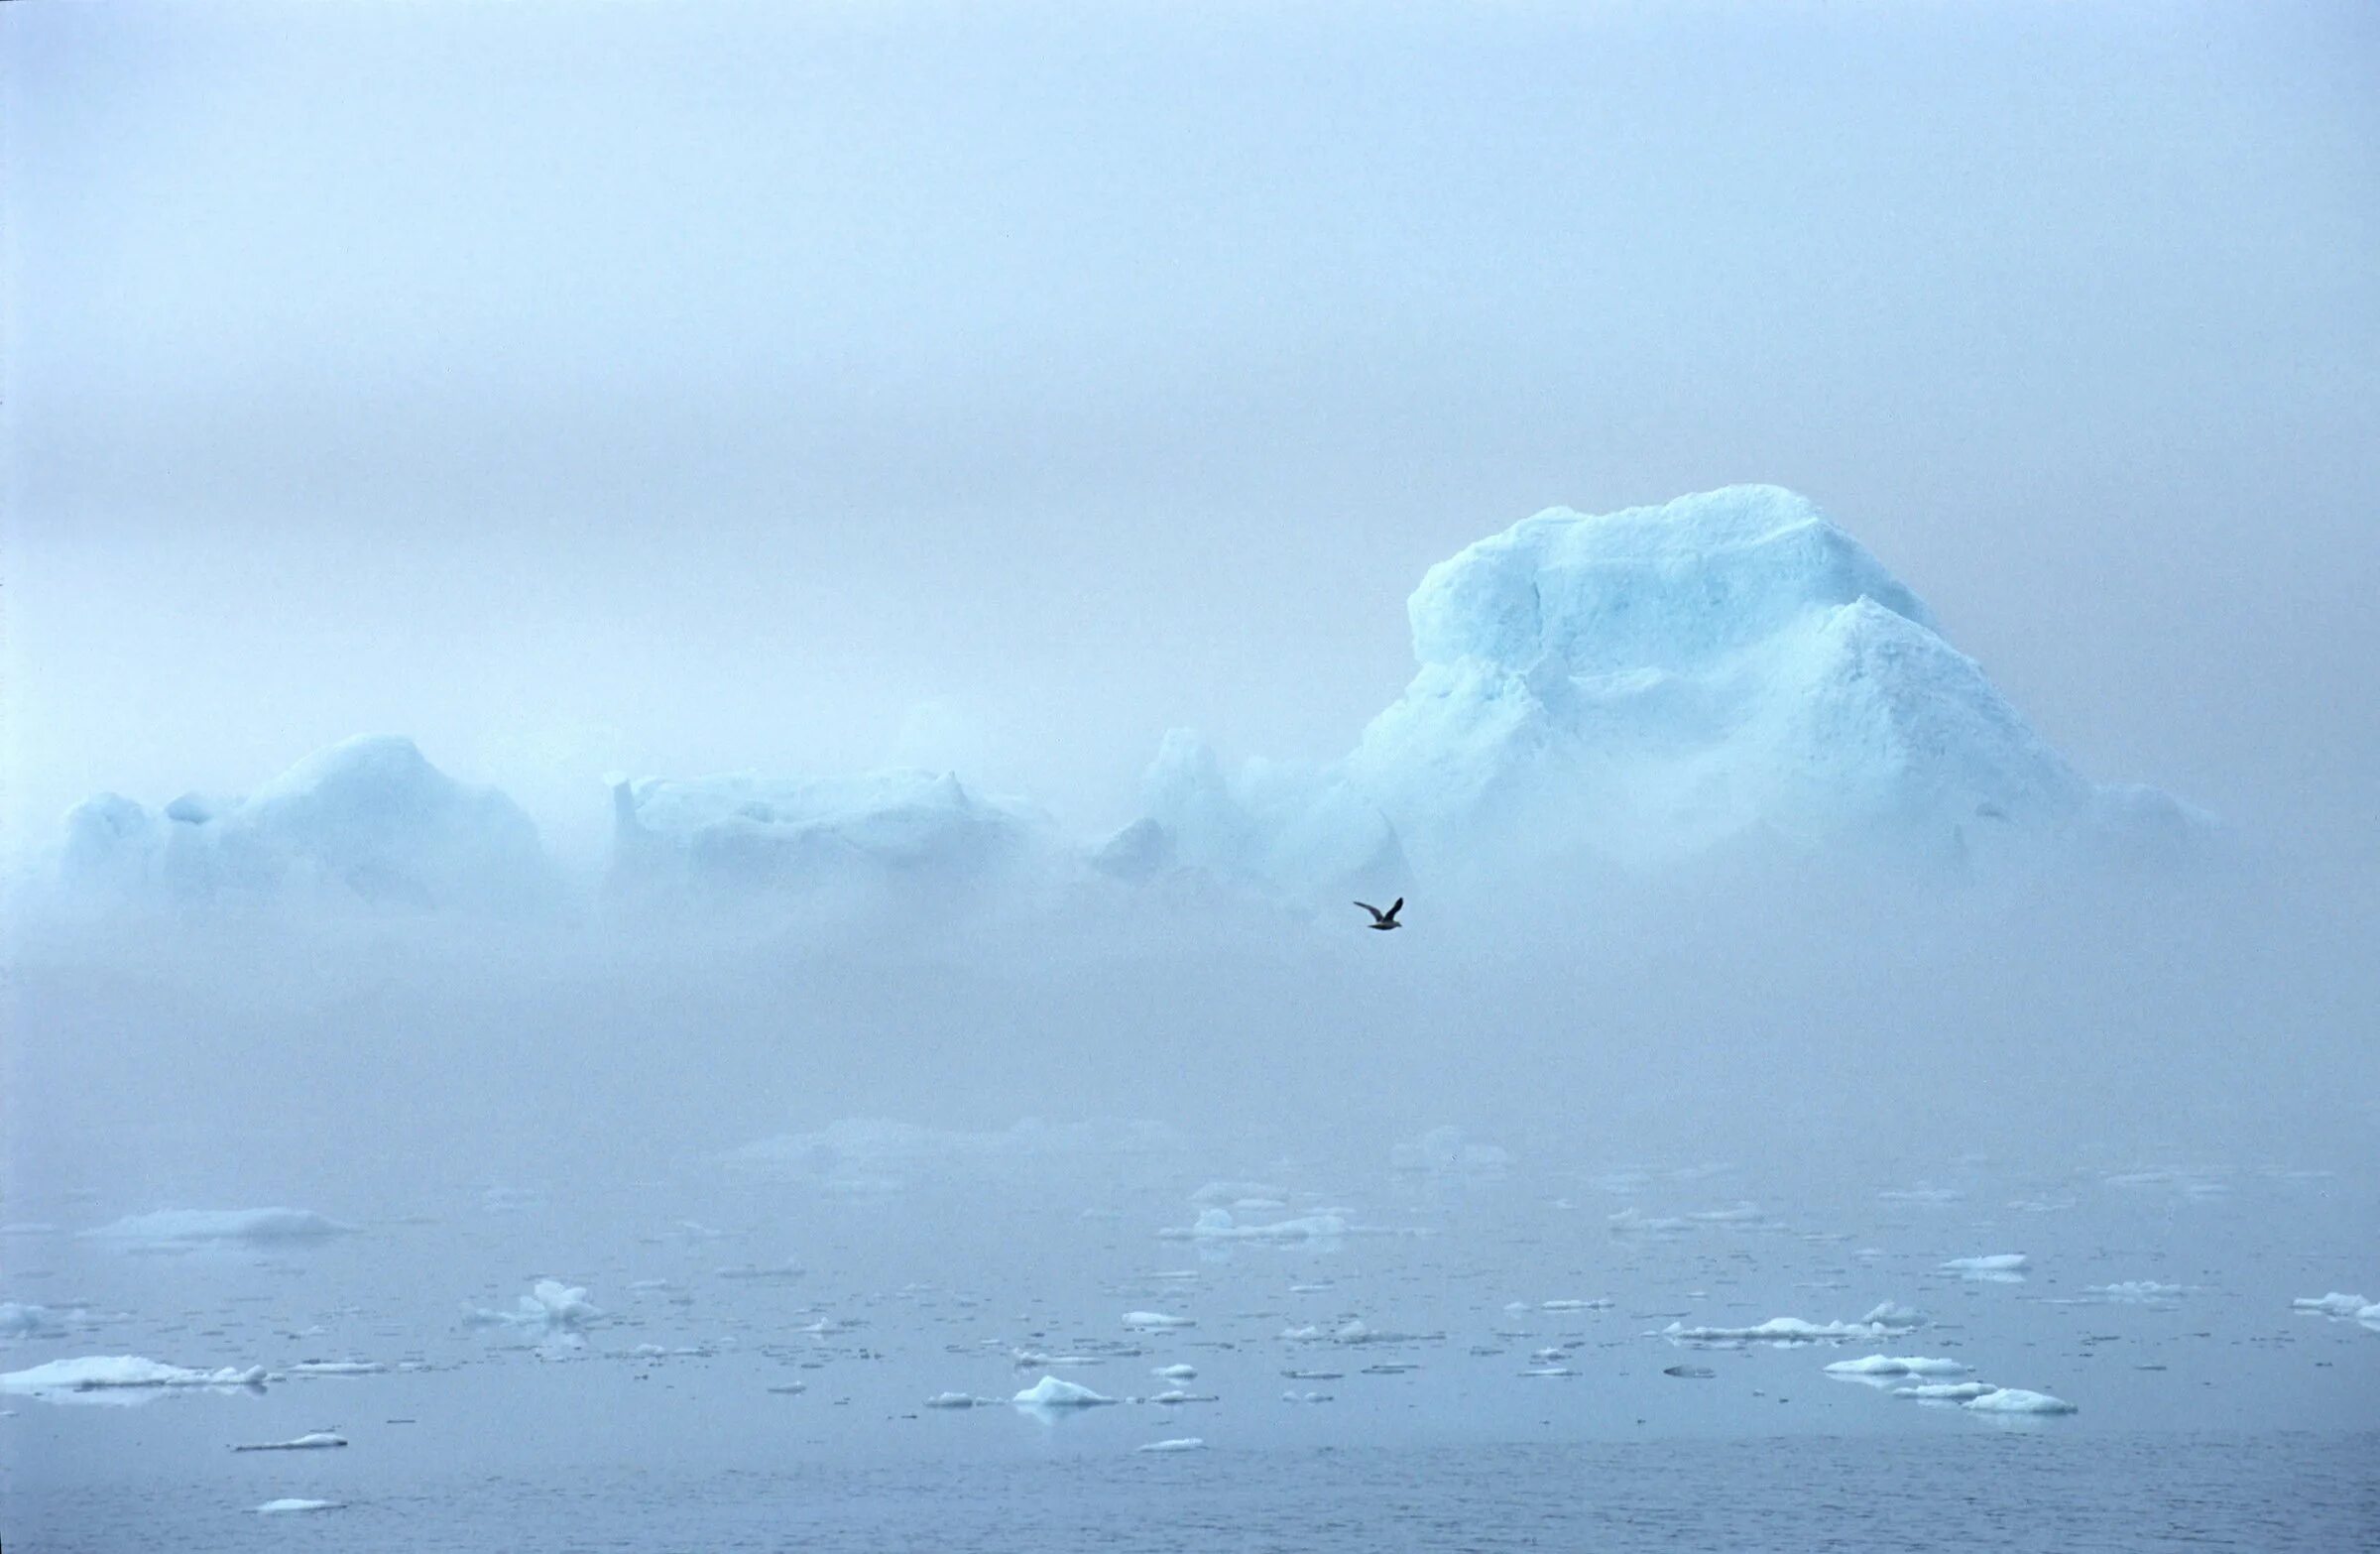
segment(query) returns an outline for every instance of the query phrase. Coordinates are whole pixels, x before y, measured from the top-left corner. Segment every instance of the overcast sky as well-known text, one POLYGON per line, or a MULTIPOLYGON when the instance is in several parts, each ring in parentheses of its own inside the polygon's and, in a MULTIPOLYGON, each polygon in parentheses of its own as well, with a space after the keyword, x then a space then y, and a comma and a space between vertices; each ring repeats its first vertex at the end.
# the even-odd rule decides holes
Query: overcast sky
POLYGON ((351 732, 409 732, 447 770, 510 786, 557 830, 603 823, 599 773, 804 772, 913 759, 1032 791, 1082 826, 1116 822, 1165 727, 1200 726, 1229 753, 1334 757, 1410 674, 1402 600, 1428 563, 1548 504, 1600 510, 1749 479, 1810 493, 1910 582, 2024 711, 2094 776, 2151 779, 2245 821, 2370 822, 2380 760, 2374 614, 2380 546, 2380 8, 2344 5, 1644 6, 189 4, 5 5, 7 813, 23 839, 88 791, 239 790, 351 732))

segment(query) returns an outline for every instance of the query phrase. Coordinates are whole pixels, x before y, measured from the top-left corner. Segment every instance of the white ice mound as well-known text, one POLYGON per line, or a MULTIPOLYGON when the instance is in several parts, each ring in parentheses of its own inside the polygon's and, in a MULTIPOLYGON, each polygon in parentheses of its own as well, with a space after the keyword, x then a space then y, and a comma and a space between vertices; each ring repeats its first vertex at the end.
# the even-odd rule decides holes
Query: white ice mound
POLYGON ((262 1388, 269 1375, 263 1367, 225 1368, 209 1371, 171 1366, 139 1356, 65 1358, 18 1372, 0 1374, 0 1393, 22 1394, 51 1400, 127 1401, 165 1389, 189 1387, 262 1388))
POLYGON ((2020 1274, 2029 1268, 2029 1256, 2023 1254, 1994 1254, 1948 1259, 1939 1265, 1941 1270, 1965 1275, 2020 1274))
POLYGON ((1744 839, 1808 850, 1862 845, 1965 867, 2031 842, 2136 851, 2191 844, 2204 818, 2149 788, 2097 788, 2078 775, 1942 636, 1924 603, 1805 498, 1772 486, 1737 486, 1598 517, 1552 508, 1432 567, 1408 604, 1419 673, 1340 766, 1267 786, 1257 771, 1232 783, 1170 741, 1152 780, 1151 812, 1195 847, 1315 884, 1317 867, 1342 871, 1392 841, 1423 877, 1503 874, 1515 863, 1576 854, 1650 866, 1744 839))
POLYGON ((533 821, 508 796, 493 788, 463 784, 432 766, 409 738, 364 735, 316 752, 242 800, 220 800, 185 794, 158 812, 115 794, 100 794, 69 811, 60 879, 69 894, 100 904, 257 902, 293 896, 307 901, 340 900, 405 909, 514 910, 546 900, 555 881, 533 821))
POLYGON ((287 1514, 333 1510, 343 1508, 343 1502, 321 1499, 290 1497, 272 1500, 256 1506, 256 1514, 287 1514))
POLYGON ((604 1313, 587 1299, 587 1289, 547 1278, 536 1280, 530 1292, 519 1298, 513 1311, 478 1310, 470 1318, 475 1325, 504 1325, 551 1335, 576 1334, 601 1319, 604 1313))
POLYGON ((650 778, 618 782, 614 788, 615 832, 610 884, 616 894, 738 899, 757 892, 796 897, 892 894, 894 899, 941 897, 967 886, 1028 883, 1072 856, 1046 815, 1022 801, 977 794, 951 774, 893 770, 814 778, 774 778, 736 775, 687 779, 650 778))
POLYGON ((1962 1406, 1974 1411, 1988 1413, 2038 1415, 2072 1414, 2078 1411, 2077 1405, 2052 1395, 2020 1388, 1999 1387, 1968 1399, 1962 1406))
POLYGON ((1176 1453, 1202 1450, 1206 1447, 1203 1438, 1189 1437, 1162 1440, 1145 1444, 1134 1449, 1140 1453, 1176 1453))
POLYGON ((97 1239, 159 1245, 220 1243, 282 1244, 317 1241, 347 1233, 350 1228, 312 1211, 282 1208, 242 1210, 165 1210, 125 1217, 84 1234, 97 1239))
POLYGON ((1880 1376, 1957 1375, 1966 1373, 1970 1368, 1963 1363, 1945 1358, 1915 1357, 1892 1357, 1872 1355, 1856 1360, 1832 1363, 1825 1368, 1827 1372, 1840 1375, 1880 1376))
POLYGON ((1344 1237, 1352 1232, 1349 1223, 1341 1216, 1325 1214, 1261 1224, 1242 1224, 1228 1211, 1217 1207, 1202 1210, 1192 1226, 1185 1228, 1166 1228, 1157 1233, 1161 1238, 1183 1240, 1229 1240, 1285 1241, 1326 1240, 1344 1237))
POLYGON ((1039 1382, 1014 1394, 1012 1400, 1016 1406, 1030 1408, 1071 1408, 1107 1405, 1117 1401, 1084 1386, 1045 1375, 1039 1382))

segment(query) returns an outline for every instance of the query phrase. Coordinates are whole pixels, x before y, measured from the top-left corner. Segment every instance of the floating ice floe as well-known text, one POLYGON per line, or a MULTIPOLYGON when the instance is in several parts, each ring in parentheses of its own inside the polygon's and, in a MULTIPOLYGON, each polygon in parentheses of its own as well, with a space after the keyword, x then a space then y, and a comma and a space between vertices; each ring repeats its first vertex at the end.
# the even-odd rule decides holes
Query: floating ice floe
POLYGON ((1356 1233, 1346 1220, 1336 1215, 1323 1214, 1264 1224, 1246 1225, 1238 1223, 1230 1211, 1219 1208, 1202 1209, 1192 1227, 1159 1229, 1159 1238, 1178 1240, 1302 1241, 1336 1239, 1356 1233))
POLYGON ((1190 1328, 1197 1325, 1194 1319, 1153 1311, 1132 1311, 1125 1314, 1122 1321, 1127 1328, 1148 1331, 1190 1328))
POLYGON ((1014 1394, 1011 1401, 1016 1406, 1032 1409, 1079 1408, 1114 1404, 1117 1399, 1100 1394, 1088 1387, 1045 1375, 1037 1383, 1014 1394))
POLYGON ((130 1216, 83 1233, 86 1237, 110 1241, 166 1245, 217 1243, 282 1244, 312 1242, 348 1233, 353 1229, 311 1211, 282 1208, 242 1210, 166 1210, 130 1216))
POLYGON ((389 1371, 389 1365, 379 1362, 351 1361, 303 1361, 285 1367, 282 1375, 294 1378, 334 1377, 349 1377, 383 1374, 389 1371))
POLYGON ((257 1514, 281 1514, 325 1511, 344 1508, 343 1502, 321 1499, 299 1498, 279 1498, 264 1503, 254 1508, 257 1514))
POLYGON ((1891 1388, 1891 1395, 1922 1401, 1961 1403, 1999 1390, 1994 1384, 1977 1381, 1959 1382, 1922 1382, 1899 1385, 1891 1388))
POLYGON ((1665 1368, 1662 1374, 1671 1377, 1691 1379, 1707 1379, 1716 1378, 1717 1372, 1707 1367, 1686 1365, 1682 1364, 1665 1368))
POLYGON ((7 1301, 0 1303, 0 1339, 36 1337, 56 1337, 63 1332, 67 1314, 37 1304, 7 1301))
MULTIPOLYGON (((1538 1309, 1548 1312, 1557 1313, 1604 1310, 1613 1307, 1613 1302, 1606 1298, 1587 1299, 1555 1299, 1541 1302, 1538 1309)), ((1524 1304, 1520 1309, 1527 1309, 1524 1304)))
POLYGON ((1250 1201, 1277 1203, 1285 1201, 1287 1195, 1280 1189, 1263 1182, 1220 1179, 1207 1182, 1190 1195, 1190 1202, 1202 1206, 1240 1207, 1250 1201))
POLYGON ((1606 1222, 1609 1229, 1615 1233, 1644 1234, 1665 1234, 1689 1231, 1695 1229, 1695 1222, 1679 1216, 1649 1216, 1631 1207, 1608 1216, 1606 1222))
POLYGON ((2367 1300, 2361 1294, 2348 1294, 2334 1291, 2320 1297, 2303 1297, 2292 1300, 2293 1309, 2302 1313, 2355 1319, 2368 1323, 2380 1323, 2380 1305, 2367 1300))
POLYGON ((1964 1364, 1951 1359, 1922 1357, 1892 1357, 1873 1355, 1856 1360, 1835 1362, 1824 1368, 1828 1373, 1842 1375, 1878 1376, 1957 1375, 1971 1370, 1964 1364))
POLYGON ((1949 1259, 1938 1265, 1941 1271, 1954 1273, 1965 1279, 1987 1282, 2021 1282, 2030 1264, 2030 1258, 2024 1254, 1995 1254, 1949 1259))
POLYGON ((1135 1450, 1141 1453, 1175 1453, 1202 1450, 1206 1447, 1203 1438, 1191 1437, 1162 1440, 1139 1446, 1135 1450))
POLYGON ((138 1356, 70 1358, 0 1375, 0 1392, 32 1396, 52 1401, 131 1402, 171 1388, 262 1389, 270 1375, 263 1366, 205 1371, 172 1366, 138 1356))
POLYGON ((1301 1392, 1290 1390, 1281 1393, 1283 1402, 1311 1404, 1333 1402, 1333 1394, 1310 1391, 1301 1392))
POLYGON ((1152 1369, 1151 1375, 1161 1378, 1175 1380, 1185 1380, 1195 1378, 1198 1373, 1195 1367, 1187 1364, 1174 1364, 1152 1369))
POLYGON ((2052 1395, 2020 1388, 1997 1387, 1964 1401, 1962 1406, 1977 1412, 2004 1414, 2037 1415, 2060 1415, 2078 1412, 2077 1405, 2052 1395))
POLYGON ((2162 1304, 2189 1292, 2189 1286, 2146 1280, 2136 1280, 2084 1287, 2083 1297, 2094 1302, 2114 1304, 2162 1304))
POLYGON ((1792 1317, 1778 1317, 1749 1327, 1688 1326, 1674 1321, 1657 1335, 1675 1342, 1704 1347, 1734 1347, 1754 1343, 1784 1346, 1818 1343, 1833 1343, 1901 1333, 1921 1324, 1923 1319, 1907 1309, 1887 1302, 1878 1306, 1859 1322, 1833 1321, 1819 1324, 1792 1317))
POLYGON ((347 1439, 335 1433, 325 1431, 306 1433, 285 1441, 260 1443, 236 1444, 228 1448, 235 1452, 298 1451, 345 1448, 350 1444, 347 1439))
POLYGON ((1173 1388, 1152 1395, 1142 1400, 1149 1403, 1169 1406, 1193 1403, 1212 1402, 1220 1400, 1217 1395, 1193 1393, 1183 1389, 1173 1388))
POLYGON ((469 1319, 476 1325, 499 1325, 554 1334, 574 1334, 601 1319, 604 1313, 587 1299, 586 1288, 566 1285, 555 1279, 538 1279, 529 1293, 520 1297, 513 1311, 476 1310, 469 1319))
POLYGON ((987 1401, 968 1393, 957 1391, 944 1391, 926 1399, 923 1406, 940 1409, 969 1409, 987 1401))

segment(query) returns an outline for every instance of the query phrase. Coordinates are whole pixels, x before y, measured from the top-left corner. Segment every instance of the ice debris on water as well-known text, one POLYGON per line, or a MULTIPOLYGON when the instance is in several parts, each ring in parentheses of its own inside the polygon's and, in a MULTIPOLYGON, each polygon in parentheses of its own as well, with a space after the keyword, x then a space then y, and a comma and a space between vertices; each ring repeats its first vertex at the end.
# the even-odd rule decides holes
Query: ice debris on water
POLYGON ((1134 1449, 1141 1453, 1175 1453, 1202 1450, 1206 1447, 1203 1438, 1191 1437, 1162 1440, 1142 1445, 1134 1449))
POLYGON ((343 1502, 323 1499, 301 1498, 278 1498, 259 1505, 254 1510, 259 1514, 281 1514, 325 1511, 344 1508, 343 1502))
POLYGON ((266 1244, 299 1243, 325 1239, 348 1233, 351 1228, 312 1211, 284 1208, 242 1210, 165 1210, 126 1217, 83 1233, 88 1238, 133 1243, 166 1244, 197 1244, 215 1242, 266 1244))
POLYGON ((137 1356, 63 1358, 15 1373, 0 1374, 0 1391, 57 1400, 125 1401, 154 1390, 184 1387, 262 1389, 270 1375, 263 1366, 196 1370, 169 1365, 137 1356))
POLYGON ((349 1444, 347 1439, 333 1432, 321 1431, 303 1434, 285 1441, 258 1443, 235 1444, 228 1449, 236 1452, 298 1451, 346 1448, 349 1444))
POLYGON ((1098 1406, 1116 1403, 1117 1399, 1102 1395, 1088 1387, 1045 1375, 1037 1383, 1014 1394, 1011 1401, 1015 1405, 1028 1408, 1072 1408, 1098 1406))

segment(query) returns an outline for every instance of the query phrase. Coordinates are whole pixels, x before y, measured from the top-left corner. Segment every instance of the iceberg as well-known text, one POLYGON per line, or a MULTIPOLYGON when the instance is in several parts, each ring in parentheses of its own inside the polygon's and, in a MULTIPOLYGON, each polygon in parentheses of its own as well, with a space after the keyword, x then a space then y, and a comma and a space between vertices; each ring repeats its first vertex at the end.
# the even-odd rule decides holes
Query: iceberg
POLYGON ((758 894, 789 897, 871 897, 913 902, 988 884, 1023 886, 1062 872, 1073 859, 1048 817, 1020 800, 980 795, 949 773, 896 770, 810 778, 771 778, 745 774, 686 779, 653 777, 615 782, 613 854, 608 884, 615 897, 740 900, 758 894))
POLYGON ((351 1228, 311 1211, 281 1208, 243 1210, 166 1210, 126 1217, 84 1233, 92 1239, 159 1245, 221 1243, 280 1244, 313 1242, 348 1233, 351 1228))
POLYGON ((1399 888, 1407 872, 1434 882, 1496 879, 1558 859, 1647 869, 1726 848, 1752 846, 1803 853, 1860 851, 1967 872, 1995 871, 2008 860, 2059 854, 2143 862, 2191 857, 2213 821, 2152 787, 2087 781, 2000 694, 1977 663, 1951 646, 1924 602, 1808 499, 1779 487, 1743 484, 1600 516, 1549 508, 1430 568, 1407 604, 1417 674, 1340 762, 1315 768, 1253 761, 1229 774, 1195 735, 1168 734, 1144 782, 1148 828, 1109 844, 1121 859, 1147 859, 1164 843, 1180 863, 1299 892, 1399 888))
POLYGON ((557 880, 531 818, 500 790, 462 783, 431 765, 409 738, 364 735, 318 751, 241 800, 184 795, 156 812, 118 794, 102 793, 69 811, 60 863, 60 885, 74 899, 106 905, 331 900, 400 911, 447 908, 504 912, 543 903, 557 880))

